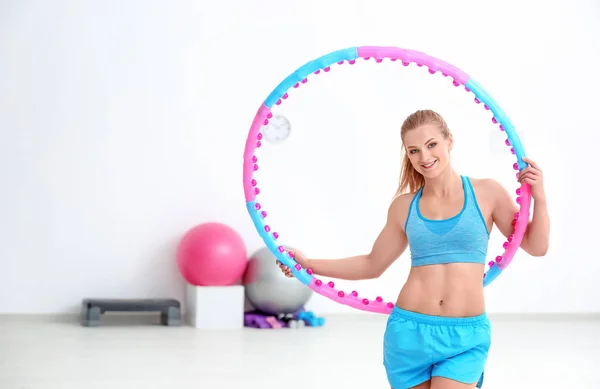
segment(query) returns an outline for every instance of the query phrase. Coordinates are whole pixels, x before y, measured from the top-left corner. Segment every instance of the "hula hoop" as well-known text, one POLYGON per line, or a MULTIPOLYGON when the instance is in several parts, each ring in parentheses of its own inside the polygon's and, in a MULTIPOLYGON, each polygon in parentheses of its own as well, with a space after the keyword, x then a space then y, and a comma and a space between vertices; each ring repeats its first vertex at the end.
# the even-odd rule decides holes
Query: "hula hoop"
MULTIPOLYGON (((380 64, 385 58, 394 61, 400 61, 404 67, 414 62, 419 67, 426 66, 430 74, 440 73, 445 77, 451 77, 454 87, 462 85, 467 93, 473 93, 475 103, 482 104, 485 109, 491 111, 493 115, 491 119, 507 136, 505 143, 517 158, 512 168, 519 171, 528 165, 521 160, 526 154, 512 123, 504 112, 489 94, 471 77, 456 67, 421 52, 393 47, 363 46, 335 51, 304 64, 281 82, 268 96, 260 106, 251 125, 245 146, 243 170, 243 184, 247 209, 257 231, 269 249, 281 263, 289 267, 296 278, 315 292, 339 303, 361 310, 380 313, 390 313, 395 304, 391 302, 385 302, 381 296, 371 299, 360 296, 356 291, 348 293, 336 289, 333 281, 325 282, 313 276, 311 269, 304 269, 294 259, 294 253, 278 243, 279 235, 266 222, 267 214, 256 198, 261 193, 253 176, 258 168, 255 152, 262 144, 262 127, 268 124, 272 116, 271 110, 274 105, 279 105, 289 97, 289 90, 307 83, 309 75, 330 71, 332 65, 354 64, 359 57, 368 60, 372 58, 380 64)), ((524 184, 516 191, 519 210, 513 220, 513 232, 503 244, 504 252, 488 263, 489 269, 484 273, 483 282, 484 288, 494 280, 508 267, 521 243, 528 224, 531 200, 530 185, 524 184)))

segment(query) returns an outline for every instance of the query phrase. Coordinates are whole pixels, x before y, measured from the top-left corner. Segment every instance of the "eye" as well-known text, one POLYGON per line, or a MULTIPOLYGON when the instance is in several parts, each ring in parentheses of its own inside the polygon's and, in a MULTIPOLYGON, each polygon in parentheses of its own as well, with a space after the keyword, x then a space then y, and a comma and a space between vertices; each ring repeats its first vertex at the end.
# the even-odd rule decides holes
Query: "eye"
POLYGON ((435 147, 436 143, 434 142, 431 143, 427 146, 430 148, 431 148, 435 147))
POLYGON ((409 151, 412 155, 413 154, 419 150, 415 149, 412 149, 409 151))

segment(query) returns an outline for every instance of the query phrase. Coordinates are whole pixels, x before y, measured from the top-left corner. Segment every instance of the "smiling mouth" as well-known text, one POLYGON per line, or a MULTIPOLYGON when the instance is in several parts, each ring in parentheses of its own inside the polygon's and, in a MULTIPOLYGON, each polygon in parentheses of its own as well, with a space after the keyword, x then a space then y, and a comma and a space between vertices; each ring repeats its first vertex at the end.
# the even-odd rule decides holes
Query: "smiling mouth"
POLYGON ((420 165, 425 169, 430 169, 435 166, 436 162, 437 164, 437 159, 435 160, 430 163, 425 165, 420 165))

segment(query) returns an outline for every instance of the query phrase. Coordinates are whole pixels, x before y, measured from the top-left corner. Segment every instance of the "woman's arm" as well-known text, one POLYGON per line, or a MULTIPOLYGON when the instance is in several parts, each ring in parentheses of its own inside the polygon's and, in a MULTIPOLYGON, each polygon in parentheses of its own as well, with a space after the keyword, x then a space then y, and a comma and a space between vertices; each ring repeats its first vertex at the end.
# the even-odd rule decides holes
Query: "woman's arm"
MULTIPOLYGON (((533 209, 533 215, 529 223, 520 246, 528 253, 533 256, 543 256, 547 253, 549 246, 550 223, 543 183, 542 171, 531 159, 524 158, 525 162, 529 163, 529 166, 522 170, 519 177, 519 182, 531 185, 531 191, 534 204, 533 209)), ((519 210, 514 200, 509 194, 507 190, 497 182, 490 180, 494 197, 493 220, 503 235, 507 236, 513 232, 512 222, 515 214, 519 210)))
POLYGON ((545 256, 549 247, 549 236, 550 224, 546 201, 545 200, 534 200, 533 217, 529 223, 521 245, 521 247, 528 247, 528 252, 534 256, 545 256))
POLYGON ((404 201, 396 199, 389 208, 386 223, 384 227, 378 236, 369 254, 361 255, 339 259, 309 259, 300 253, 300 257, 296 252, 296 261, 306 268, 311 268, 314 274, 340 279, 351 280, 371 279, 379 277, 404 251, 408 244, 406 236, 400 225, 400 221, 398 215, 404 201))

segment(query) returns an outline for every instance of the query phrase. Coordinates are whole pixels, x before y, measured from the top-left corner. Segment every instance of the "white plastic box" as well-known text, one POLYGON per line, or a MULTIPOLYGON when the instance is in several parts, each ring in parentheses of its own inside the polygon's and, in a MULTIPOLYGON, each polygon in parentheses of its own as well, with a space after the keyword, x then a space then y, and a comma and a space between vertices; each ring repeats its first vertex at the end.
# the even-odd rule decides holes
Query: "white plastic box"
POLYGON ((240 329, 244 327, 244 309, 245 297, 243 285, 223 286, 195 286, 187 284, 187 296, 186 322, 194 328, 203 329, 240 329))

